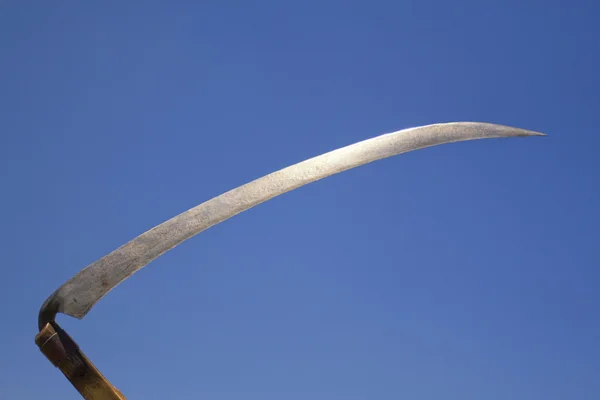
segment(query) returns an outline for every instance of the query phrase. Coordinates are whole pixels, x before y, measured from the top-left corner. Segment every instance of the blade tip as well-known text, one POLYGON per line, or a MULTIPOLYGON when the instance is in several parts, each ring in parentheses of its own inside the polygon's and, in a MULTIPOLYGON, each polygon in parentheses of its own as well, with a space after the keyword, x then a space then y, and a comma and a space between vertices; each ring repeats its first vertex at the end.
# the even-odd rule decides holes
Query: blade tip
POLYGON ((518 136, 530 136, 547 137, 548 135, 548 134, 541 132, 525 130, 523 130, 523 132, 518 136))

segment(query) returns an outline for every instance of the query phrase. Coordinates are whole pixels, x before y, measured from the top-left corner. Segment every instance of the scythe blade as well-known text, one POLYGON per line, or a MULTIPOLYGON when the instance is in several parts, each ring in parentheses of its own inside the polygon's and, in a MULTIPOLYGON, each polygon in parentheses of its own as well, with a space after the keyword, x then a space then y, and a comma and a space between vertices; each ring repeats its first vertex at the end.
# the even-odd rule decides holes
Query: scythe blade
POLYGON ((41 307, 39 323, 40 328, 57 313, 63 313, 79 319, 83 318, 99 300, 120 283, 167 251, 208 228, 272 198, 323 178, 375 161, 410 151, 447 143, 478 139, 523 136, 546 136, 540 133, 507 126, 487 123, 458 122, 428 125, 389 133, 353 144, 309 159, 274 172, 211 199, 166 221, 144 233, 83 269, 53 293, 41 307))

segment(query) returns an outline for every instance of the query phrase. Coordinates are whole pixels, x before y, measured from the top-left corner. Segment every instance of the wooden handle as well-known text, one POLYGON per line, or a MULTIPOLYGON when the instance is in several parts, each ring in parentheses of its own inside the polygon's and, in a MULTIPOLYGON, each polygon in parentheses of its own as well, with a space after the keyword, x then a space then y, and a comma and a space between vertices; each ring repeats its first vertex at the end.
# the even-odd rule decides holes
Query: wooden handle
POLYGON ((107 380, 84 354, 73 340, 57 323, 53 321, 45 325, 40 332, 36 335, 35 342, 42 352, 52 363, 55 367, 59 368, 64 375, 86 400, 126 400, 126 397, 107 380))

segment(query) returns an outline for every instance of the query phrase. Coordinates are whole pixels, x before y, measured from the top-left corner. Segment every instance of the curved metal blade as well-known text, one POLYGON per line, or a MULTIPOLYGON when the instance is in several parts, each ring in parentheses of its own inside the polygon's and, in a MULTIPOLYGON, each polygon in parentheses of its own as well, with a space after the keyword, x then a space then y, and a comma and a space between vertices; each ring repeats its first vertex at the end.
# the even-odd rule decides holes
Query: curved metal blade
POLYGON ((79 319, 83 318, 96 303, 113 288, 153 260, 182 242, 210 227, 274 197, 326 177, 375 161, 410 151, 446 143, 478 139, 523 136, 546 136, 540 133, 502 125, 470 122, 456 122, 417 127, 386 134, 341 148, 304 161, 272 173, 220 195, 176 216, 146 232, 85 268, 54 292, 44 303, 40 312, 40 322, 53 319, 58 311, 79 319))

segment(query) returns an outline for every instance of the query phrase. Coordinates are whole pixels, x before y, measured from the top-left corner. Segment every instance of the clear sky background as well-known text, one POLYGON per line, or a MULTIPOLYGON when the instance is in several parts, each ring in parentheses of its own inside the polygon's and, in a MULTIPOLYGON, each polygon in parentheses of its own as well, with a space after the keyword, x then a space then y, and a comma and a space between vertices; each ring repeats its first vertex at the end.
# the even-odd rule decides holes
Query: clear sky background
POLYGON ((470 120, 500 123, 545 132, 549 137, 487 140, 440 146, 373 163, 288 193, 204 232, 154 262, 110 293, 81 321, 62 315, 60 322, 107 377, 131 399, 294 400, 422 399, 499 400, 600 399, 600 262, 599 203, 600 9, 597 1, 173 1, 120 1, 2 1, 0 8, 1 81, 0 156, 2 218, 0 264, 0 399, 79 399, 79 395, 34 345, 39 307, 50 293, 82 268, 151 227, 214 196, 287 165, 380 134, 429 123, 470 120))

